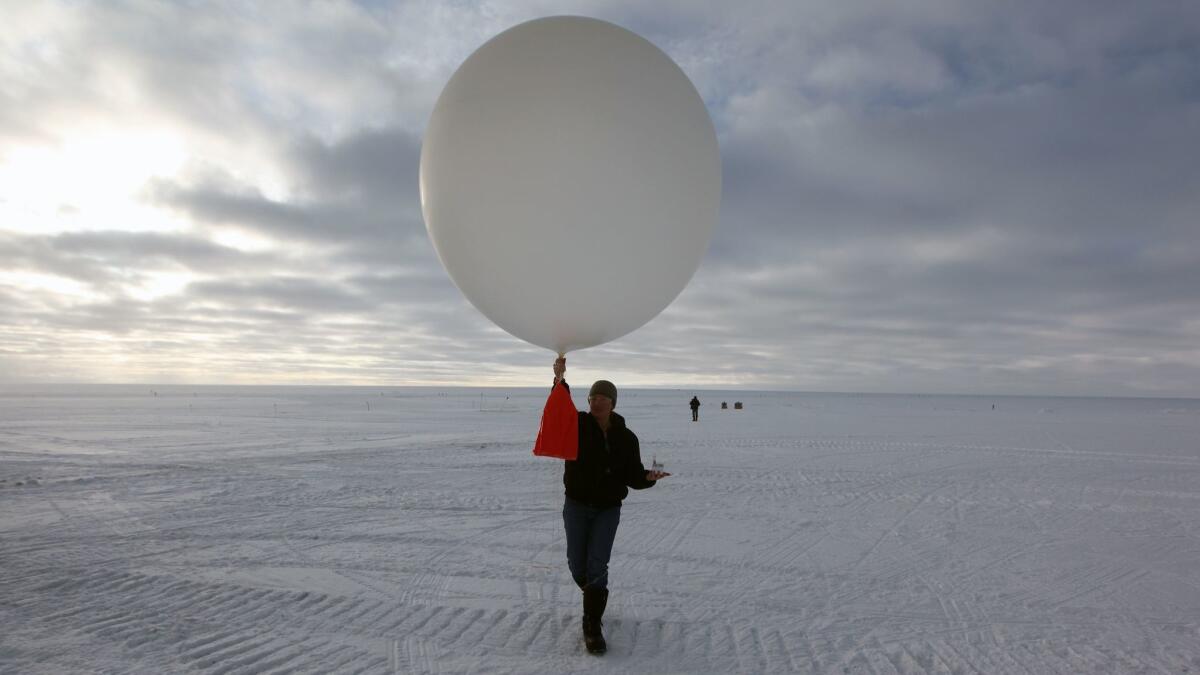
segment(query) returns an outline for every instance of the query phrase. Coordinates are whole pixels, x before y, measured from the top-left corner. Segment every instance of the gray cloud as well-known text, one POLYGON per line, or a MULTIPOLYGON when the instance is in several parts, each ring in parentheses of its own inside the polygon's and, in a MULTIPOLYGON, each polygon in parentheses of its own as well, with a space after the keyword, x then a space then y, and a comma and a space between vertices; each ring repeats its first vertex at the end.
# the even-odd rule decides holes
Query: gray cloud
POLYGON ((412 258, 408 251, 419 247, 422 260, 428 260, 416 182, 420 145, 412 135, 397 129, 363 131, 334 143, 325 143, 307 135, 289 142, 280 151, 281 159, 294 174, 295 187, 305 196, 292 201, 271 200, 253 185, 241 184, 227 177, 202 176, 190 185, 159 179, 146 189, 146 198, 150 203, 175 209, 202 225, 230 226, 285 242, 296 241, 333 245, 336 255, 378 261, 382 255, 397 259, 412 258))
POLYGON ((245 305, 284 308, 326 315, 360 311, 369 305, 363 297, 339 285, 303 277, 276 277, 251 281, 210 281, 193 283, 188 287, 187 295, 197 302, 215 302, 227 305, 245 305))
POLYGON ((207 276, 229 274, 248 268, 266 271, 285 266, 284 260, 270 254, 242 252, 193 235, 114 231, 68 232, 51 236, 13 235, 0 232, 0 257, 9 271, 53 275, 89 286, 94 292, 120 295, 153 281, 152 274, 189 272, 207 276))
POLYGON ((420 205, 417 184, 420 149, 420 138, 396 128, 366 130, 347 137, 336 143, 325 143, 311 137, 296 141, 290 151, 300 176, 299 181, 311 193, 329 196, 348 195, 369 199, 373 205, 387 205, 398 211, 412 214, 414 205, 420 205))

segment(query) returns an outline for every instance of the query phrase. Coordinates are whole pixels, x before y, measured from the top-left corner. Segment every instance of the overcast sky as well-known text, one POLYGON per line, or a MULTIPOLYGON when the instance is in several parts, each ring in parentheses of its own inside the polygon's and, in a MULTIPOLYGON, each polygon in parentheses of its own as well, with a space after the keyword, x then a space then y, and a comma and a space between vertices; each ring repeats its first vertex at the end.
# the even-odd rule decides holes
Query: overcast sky
POLYGON ((695 278, 665 313, 625 338, 568 356, 575 381, 607 376, 619 385, 883 392, 1200 396, 1200 3, 1098 0, 731 2, 374 2, 268 3, 0 2, 0 382, 61 382, 544 385, 555 355, 502 333, 463 298, 438 262, 421 219, 416 180, 422 133, 437 96, 456 67, 487 38, 522 21, 554 14, 590 15, 631 29, 659 46, 687 72, 709 107, 721 145, 724 187, 720 224, 695 278))

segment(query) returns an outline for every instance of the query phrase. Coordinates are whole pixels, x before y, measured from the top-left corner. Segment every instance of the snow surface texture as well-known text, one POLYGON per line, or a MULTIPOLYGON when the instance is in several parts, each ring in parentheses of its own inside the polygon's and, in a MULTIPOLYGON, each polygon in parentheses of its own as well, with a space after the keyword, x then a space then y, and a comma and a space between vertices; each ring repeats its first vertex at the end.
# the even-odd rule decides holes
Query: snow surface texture
POLYGON ((641 438, 645 461, 657 456, 675 476, 626 500, 611 568, 612 595, 605 623, 610 652, 600 659, 584 653, 579 628, 580 597, 566 570, 561 515, 560 463, 530 456, 545 391, 256 388, 30 387, 0 393, 0 673, 627 673, 1198 673, 1200 664, 1200 401, 820 395, 622 391, 618 408, 641 438), (687 403, 693 393, 705 403, 694 424, 687 403))

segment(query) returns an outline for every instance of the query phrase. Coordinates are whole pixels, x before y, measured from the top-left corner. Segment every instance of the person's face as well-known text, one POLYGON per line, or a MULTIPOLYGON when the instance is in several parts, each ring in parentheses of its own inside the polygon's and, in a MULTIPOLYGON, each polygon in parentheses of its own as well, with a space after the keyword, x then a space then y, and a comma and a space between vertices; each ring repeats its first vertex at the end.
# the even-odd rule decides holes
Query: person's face
POLYGON ((593 416, 604 418, 612 412, 614 406, 613 402, 607 395, 595 394, 588 397, 590 412, 593 416))

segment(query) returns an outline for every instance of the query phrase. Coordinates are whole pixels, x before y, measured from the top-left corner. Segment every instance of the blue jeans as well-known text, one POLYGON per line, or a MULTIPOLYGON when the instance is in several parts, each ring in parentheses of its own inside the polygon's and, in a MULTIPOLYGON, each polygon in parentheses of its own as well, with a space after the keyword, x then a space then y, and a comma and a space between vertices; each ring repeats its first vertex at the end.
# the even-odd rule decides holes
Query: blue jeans
POLYGON ((566 532, 568 565, 574 581, 582 588, 607 589, 608 575, 608 565, 620 518, 620 506, 597 509, 566 497, 563 512, 563 516, 566 532))

